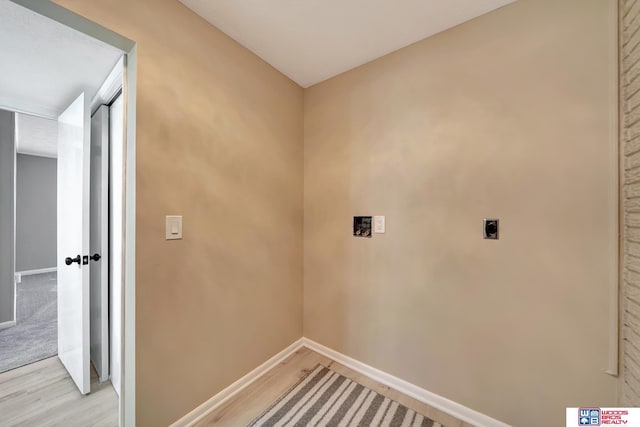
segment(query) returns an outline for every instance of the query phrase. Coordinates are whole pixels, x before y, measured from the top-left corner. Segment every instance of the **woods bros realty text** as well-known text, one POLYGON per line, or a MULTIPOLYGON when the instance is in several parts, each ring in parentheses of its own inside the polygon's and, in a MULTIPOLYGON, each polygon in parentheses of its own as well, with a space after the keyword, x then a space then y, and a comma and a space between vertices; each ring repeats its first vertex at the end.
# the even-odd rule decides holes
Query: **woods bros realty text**
POLYGON ((629 414, 629 410, 601 410, 601 424, 617 424, 626 425, 628 422, 627 417, 629 414))
POLYGON ((591 426, 614 425, 624 425, 632 427, 640 427, 640 408, 610 408, 588 407, 582 407, 578 408, 567 408, 566 413, 566 426, 591 426))

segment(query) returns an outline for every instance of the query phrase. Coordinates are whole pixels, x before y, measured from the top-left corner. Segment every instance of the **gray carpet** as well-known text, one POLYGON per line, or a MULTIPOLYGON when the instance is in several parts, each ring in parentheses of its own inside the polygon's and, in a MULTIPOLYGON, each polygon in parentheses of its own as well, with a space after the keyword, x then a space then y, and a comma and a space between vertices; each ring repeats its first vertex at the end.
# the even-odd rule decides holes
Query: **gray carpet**
POLYGON ((22 282, 17 284, 17 325, 0 331, 0 373, 56 355, 57 351, 57 287, 56 272, 36 275, 22 276, 22 282))
POLYGON ((338 426, 381 427, 442 427, 440 424, 341 375, 321 365, 317 365, 313 370, 265 411, 250 423, 248 427, 271 427, 275 426, 282 427, 338 426))

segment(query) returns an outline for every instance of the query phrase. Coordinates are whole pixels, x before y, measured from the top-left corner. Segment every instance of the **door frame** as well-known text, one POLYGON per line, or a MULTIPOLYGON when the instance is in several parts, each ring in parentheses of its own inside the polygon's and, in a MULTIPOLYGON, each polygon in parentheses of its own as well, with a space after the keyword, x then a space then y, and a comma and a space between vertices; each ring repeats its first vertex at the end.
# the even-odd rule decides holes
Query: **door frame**
POLYGON ((121 427, 135 426, 135 240, 136 226, 135 222, 136 176, 136 100, 137 78, 137 43, 58 5, 48 0, 9 0, 15 3, 121 50, 124 54, 123 98, 124 108, 124 125, 123 194, 124 216, 123 239, 124 247, 122 255, 123 272, 122 281, 122 318, 121 391, 119 401, 119 423, 121 427))

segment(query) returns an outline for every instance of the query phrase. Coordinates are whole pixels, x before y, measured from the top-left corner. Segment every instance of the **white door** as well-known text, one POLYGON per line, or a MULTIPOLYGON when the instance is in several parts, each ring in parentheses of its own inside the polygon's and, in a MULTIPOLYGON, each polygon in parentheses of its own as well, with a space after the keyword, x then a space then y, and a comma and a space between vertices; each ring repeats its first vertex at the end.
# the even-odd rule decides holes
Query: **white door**
POLYGON ((88 394, 90 390, 90 364, 89 273, 88 263, 89 243, 89 210, 90 124, 90 113, 89 102, 83 93, 58 117, 58 140, 57 197, 58 213, 57 217, 58 327, 58 356, 82 394, 88 394))
POLYGON ((108 270, 109 266, 108 251, 109 234, 108 223, 109 195, 108 191, 109 169, 109 108, 102 104, 91 118, 90 207, 90 300, 90 356, 101 383, 109 378, 109 294, 108 270))

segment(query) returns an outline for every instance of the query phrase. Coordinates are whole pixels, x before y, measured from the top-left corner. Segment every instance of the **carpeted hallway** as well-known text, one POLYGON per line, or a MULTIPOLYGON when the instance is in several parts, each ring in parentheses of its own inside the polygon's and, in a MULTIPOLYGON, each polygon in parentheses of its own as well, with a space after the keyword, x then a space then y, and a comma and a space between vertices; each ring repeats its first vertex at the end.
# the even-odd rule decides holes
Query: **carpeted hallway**
POLYGON ((57 273, 46 273, 36 275, 22 276, 22 282, 17 284, 17 325, 0 331, 0 373, 56 355, 57 351, 57 273))

